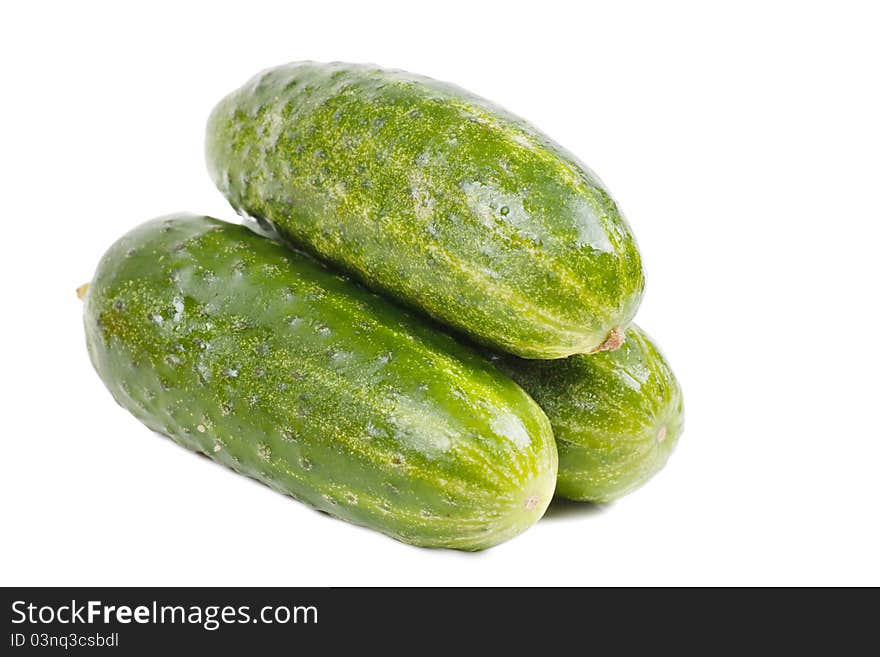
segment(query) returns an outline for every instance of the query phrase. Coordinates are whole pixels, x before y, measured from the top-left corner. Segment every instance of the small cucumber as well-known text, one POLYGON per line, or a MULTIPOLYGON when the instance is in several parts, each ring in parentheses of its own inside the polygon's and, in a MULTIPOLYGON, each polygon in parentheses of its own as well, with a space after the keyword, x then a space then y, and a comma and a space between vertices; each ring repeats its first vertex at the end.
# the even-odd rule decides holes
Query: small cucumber
POLYGON ((644 283, 639 251, 627 222, 597 176, 579 160, 523 120, 462 89, 424 77, 363 65, 303 63, 286 65, 263 72, 218 103, 207 124, 206 159, 213 180, 238 212, 273 225, 286 239, 357 276, 367 284, 496 349, 528 358, 555 358, 617 347, 640 302, 644 283))
POLYGON ((476 353, 381 298, 316 263, 311 257, 285 248, 244 228, 206 217, 179 215, 150 221, 121 238, 104 256, 85 295, 85 324, 88 349, 95 368, 116 400, 149 427, 185 446, 339 518, 378 530, 414 545, 476 550, 492 546, 523 531, 542 515, 552 495, 558 460, 548 419, 528 395, 476 353))
POLYGON ((551 422, 557 443, 559 458, 559 469, 556 494, 577 501, 608 502, 639 488, 664 466, 683 429, 683 406, 681 389, 668 363, 656 346, 640 328, 632 324, 627 331, 624 344, 616 351, 555 361, 529 361, 508 357, 492 357, 497 366, 513 378, 541 405, 551 422))

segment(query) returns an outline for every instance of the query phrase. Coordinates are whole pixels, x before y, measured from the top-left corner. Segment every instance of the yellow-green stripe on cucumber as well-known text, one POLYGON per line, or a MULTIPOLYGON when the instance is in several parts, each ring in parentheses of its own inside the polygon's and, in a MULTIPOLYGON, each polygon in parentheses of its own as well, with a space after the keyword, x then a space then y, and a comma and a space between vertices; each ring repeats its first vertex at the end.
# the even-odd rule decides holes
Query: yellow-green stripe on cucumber
POLYGON ((476 550, 492 546, 523 531, 542 515, 552 495, 558 460, 549 422, 525 391, 470 349, 357 284, 323 267, 309 256, 285 248, 240 226, 194 215, 175 215, 147 222, 121 238, 105 254, 85 295, 85 328, 91 361, 116 400, 153 430, 327 513, 415 545, 476 550))
POLYGON ((213 179, 237 211, 273 225, 285 238, 354 275, 367 284, 493 348, 527 358, 551 359, 617 347, 639 304, 644 284, 639 253, 627 222, 597 176, 579 160, 523 120, 463 89, 424 77, 362 65, 303 62, 267 70, 221 101, 209 119, 206 138, 207 163, 213 179))

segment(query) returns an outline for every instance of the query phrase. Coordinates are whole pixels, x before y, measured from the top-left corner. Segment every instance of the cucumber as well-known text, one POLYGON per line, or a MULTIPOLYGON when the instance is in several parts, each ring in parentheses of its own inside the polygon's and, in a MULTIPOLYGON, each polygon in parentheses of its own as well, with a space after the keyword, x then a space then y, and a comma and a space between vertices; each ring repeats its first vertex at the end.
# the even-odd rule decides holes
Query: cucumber
POLYGON ((117 401, 154 431, 333 516, 375 529, 413 545, 477 550, 497 544, 523 531, 542 515, 552 495, 558 460, 548 420, 527 394, 475 352, 349 280, 322 267, 309 256, 285 248, 240 226, 194 215, 176 215, 147 222, 120 239, 105 254, 85 295, 85 325, 88 349, 96 370, 117 401))
POLYGON ((363 65, 304 63, 283 66, 263 72, 218 103, 208 122, 206 140, 207 165, 215 183, 238 212, 274 226, 283 237, 358 277, 361 281, 491 347, 527 358, 552 358, 616 348, 641 299, 644 282, 639 253, 627 222, 597 176, 576 158, 521 119, 460 88, 415 75, 363 65))
POLYGON ((559 462, 556 495, 578 501, 603 502, 612 501, 640 487, 664 466, 683 429, 683 406, 681 388, 667 361, 649 337, 638 326, 632 325, 627 331, 624 344, 616 351, 587 356, 574 356, 560 361, 529 361, 510 357, 492 356, 496 365, 520 384, 541 405, 551 422, 557 443, 559 462))

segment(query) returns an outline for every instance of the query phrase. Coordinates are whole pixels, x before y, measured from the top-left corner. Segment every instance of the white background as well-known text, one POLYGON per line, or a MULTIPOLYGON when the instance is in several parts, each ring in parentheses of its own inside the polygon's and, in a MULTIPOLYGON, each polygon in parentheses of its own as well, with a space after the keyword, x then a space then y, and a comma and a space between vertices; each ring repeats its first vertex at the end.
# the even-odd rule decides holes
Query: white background
POLYGON ((535 2, 267 3, 253 1, 228 3, 152 2, 135 11, 123 3, 5 3, 0 11, 0 174, 2 201, 2 417, 0 583, 7 585, 309 585, 880 584, 880 424, 880 340, 877 336, 880 224, 880 22, 870 3, 613 3, 535 2), (479 555, 418 549, 322 515, 155 436, 115 404, 88 363, 75 288, 89 279, 103 251, 130 227, 159 214, 184 210, 235 218, 206 175, 202 149, 204 122, 215 101, 262 68, 298 59, 368 61, 453 81, 526 117, 597 170, 626 212, 641 246, 649 283, 637 321, 661 343, 685 387, 687 429, 666 470, 636 494, 608 507, 555 506, 533 530, 479 555))

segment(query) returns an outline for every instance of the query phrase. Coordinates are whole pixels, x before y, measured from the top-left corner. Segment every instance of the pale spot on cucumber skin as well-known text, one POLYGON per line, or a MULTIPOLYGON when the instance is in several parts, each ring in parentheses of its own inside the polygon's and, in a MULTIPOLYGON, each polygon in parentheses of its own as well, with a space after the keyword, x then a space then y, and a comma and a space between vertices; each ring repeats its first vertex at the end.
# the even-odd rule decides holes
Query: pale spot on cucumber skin
POLYGON ((520 419, 514 415, 507 413, 502 413, 490 419, 490 426, 492 430, 499 435, 509 439, 519 447, 527 447, 531 442, 528 432, 520 419))
POLYGON ((530 139, 525 135, 519 132, 511 132, 510 136, 512 140, 521 146, 528 149, 534 149, 534 145, 530 139))
POLYGON ((614 253, 614 248, 609 239, 604 223, 600 214, 590 203, 582 199, 575 199, 570 205, 576 233, 576 244, 580 247, 586 247, 604 253, 614 253))
POLYGON ((205 425, 201 424, 198 424, 196 428, 198 432, 203 433, 207 432, 206 431, 206 429, 205 425))
POLYGON ((265 461, 269 461, 272 455, 271 448, 266 444, 260 444, 257 449, 257 453, 259 458, 265 461))
POLYGON ((352 355, 351 353, 342 349, 332 349, 328 351, 328 358, 332 367, 339 368, 348 363, 352 355))

